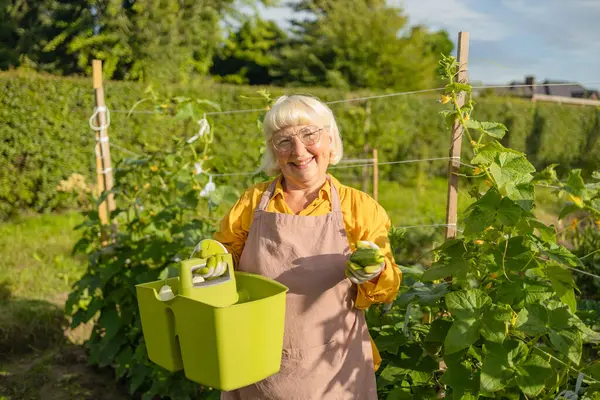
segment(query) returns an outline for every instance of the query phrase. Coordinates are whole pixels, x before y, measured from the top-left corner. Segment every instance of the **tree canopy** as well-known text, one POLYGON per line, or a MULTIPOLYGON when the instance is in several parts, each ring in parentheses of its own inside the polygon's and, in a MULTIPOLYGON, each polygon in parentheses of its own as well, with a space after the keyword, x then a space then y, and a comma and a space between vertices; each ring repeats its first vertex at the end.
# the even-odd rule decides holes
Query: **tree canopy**
MULTIPOLYGON (((324 86, 344 88, 411 89, 435 84, 437 64, 440 54, 449 54, 454 46, 445 31, 431 32, 420 26, 408 27, 406 16, 400 8, 388 6, 384 0, 302 0, 291 5, 298 13, 293 13, 288 30, 255 15, 245 16, 243 10, 257 6, 259 0, 156 0, 4 0, 0 5, 0 69, 23 66, 60 75, 89 74, 93 57, 104 61, 104 77, 125 80, 185 81, 194 77, 211 75, 221 80, 234 83, 324 86)), ((263 0, 263 4, 270 5, 273 1, 263 0)))

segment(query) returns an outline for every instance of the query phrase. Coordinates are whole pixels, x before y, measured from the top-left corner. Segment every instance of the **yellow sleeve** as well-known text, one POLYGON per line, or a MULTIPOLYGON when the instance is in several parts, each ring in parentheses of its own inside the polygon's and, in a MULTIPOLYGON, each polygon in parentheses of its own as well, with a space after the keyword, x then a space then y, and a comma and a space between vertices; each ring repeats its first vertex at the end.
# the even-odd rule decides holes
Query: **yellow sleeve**
POLYGON ((222 218, 218 231, 214 233, 213 238, 223 244, 232 255, 234 262, 234 266, 237 268, 250 228, 254 214, 254 210, 256 206, 257 196, 260 198, 259 187, 255 186, 246 191, 227 214, 222 218))
POLYGON ((358 285, 358 293, 356 301, 356 307, 360 309, 367 309, 371 304, 380 303, 388 303, 394 300, 398 292, 401 279, 401 272, 394 261, 388 236, 388 232, 391 225, 390 219, 385 211, 379 204, 373 200, 362 205, 361 210, 362 221, 363 225, 362 234, 359 240, 365 240, 370 241, 378 245, 382 250, 385 256, 385 266, 382 272, 378 277, 371 281, 358 285))

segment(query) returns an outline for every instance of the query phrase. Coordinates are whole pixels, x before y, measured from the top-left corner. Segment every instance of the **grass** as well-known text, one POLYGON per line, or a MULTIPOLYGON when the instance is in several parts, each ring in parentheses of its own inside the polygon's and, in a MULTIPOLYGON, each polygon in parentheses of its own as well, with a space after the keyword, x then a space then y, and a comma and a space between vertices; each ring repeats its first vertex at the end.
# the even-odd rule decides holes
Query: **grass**
POLYGON ((13 296, 34 299, 51 300, 56 296, 69 291, 72 285, 84 273, 86 266, 86 261, 82 256, 75 257, 71 256, 71 251, 78 238, 78 233, 72 229, 82 221, 82 217, 77 213, 60 214, 22 217, 4 224, 0 225, 0 282, 7 286, 13 296))
POLYGON ((53 400, 82 399, 120 400, 130 398, 114 379, 112 369, 101 370, 87 366, 87 355, 81 344, 89 335, 91 326, 82 326, 74 330, 68 330, 68 320, 64 314, 64 303, 73 283, 85 272, 86 262, 82 256, 71 256, 71 249, 78 239, 78 232, 72 229, 83 220, 77 212, 64 214, 24 216, 0 225, 0 400, 35 399, 53 400))

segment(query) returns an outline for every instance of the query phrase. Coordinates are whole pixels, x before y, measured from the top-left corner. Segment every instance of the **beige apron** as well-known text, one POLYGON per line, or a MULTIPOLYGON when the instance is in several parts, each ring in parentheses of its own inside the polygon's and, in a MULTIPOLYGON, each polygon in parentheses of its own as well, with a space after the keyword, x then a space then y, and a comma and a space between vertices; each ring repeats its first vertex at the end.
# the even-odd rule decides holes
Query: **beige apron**
POLYGON ((350 251, 343 220, 339 195, 336 188, 331 184, 331 212, 322 216, 302 216, 264 211, 276 187, 276 179, 263 195, 255 213, 249 234, 239 264, 239 270, 269 277, 289 287, 286 302, 285 328, 281 368, 278 373, 259 382, 221 395, 222 400, 256 400, 260 399, 287 400, 346 400, 353 399, 368 400, 377 399, 377 395, 371 343, 363 311, 353 308, 358 289, 344 275, 345 264, 350 251))

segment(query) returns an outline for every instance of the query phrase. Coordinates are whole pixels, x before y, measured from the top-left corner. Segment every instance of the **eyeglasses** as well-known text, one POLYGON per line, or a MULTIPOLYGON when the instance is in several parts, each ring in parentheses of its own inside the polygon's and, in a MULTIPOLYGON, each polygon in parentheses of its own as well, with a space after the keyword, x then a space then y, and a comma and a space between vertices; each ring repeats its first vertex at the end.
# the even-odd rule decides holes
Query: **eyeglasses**
POLYGON ((292 135, 288 135, 284 136, 283 135, 275 136, 271 139, 272 144, 276 151, 283 153, 287 152, 291 150, 293 146, 293 137, 297 136, 303 144, 307 147, 314 145, 319 142, 321 134, 323 128, 314 129, 314 128, 307 127, 302 129, 296 133, 292 135))

